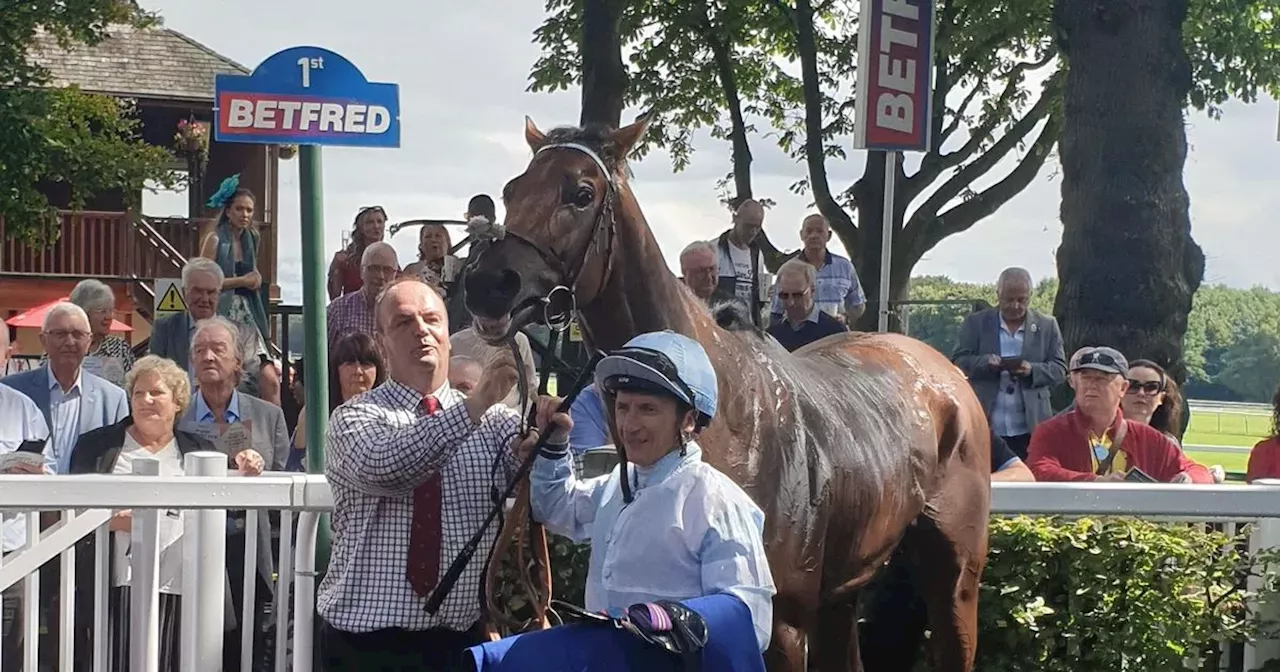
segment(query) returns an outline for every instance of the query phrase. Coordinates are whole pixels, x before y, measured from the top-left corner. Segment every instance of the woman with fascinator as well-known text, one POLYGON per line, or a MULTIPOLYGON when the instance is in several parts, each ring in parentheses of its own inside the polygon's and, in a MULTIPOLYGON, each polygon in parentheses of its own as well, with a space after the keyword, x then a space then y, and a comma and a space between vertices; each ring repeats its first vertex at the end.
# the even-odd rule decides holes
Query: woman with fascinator
POLYGON ((363 285, 360 266, 364 251, 372 243, 383 241, 387 216, 382 206, 368 206, 360 209, 356 216, 349 244, 343 249, 336 253, 329 268, 327 287, 330 300, 358 291, 363 285))
POLYGON ((252 192, 239 186, 239 174, 224 179, 217 191, 207 202, 208 207, 220 210, 213 229, 206 233, 201 241, 199 256, 211 259, 221 267, 225 276, 217 312, 233 321, 255 329, 263 343, 267 342, 268 325, 261 293, 262 277, 256 266, 260 237, 253 220, 256 198, 252 192))

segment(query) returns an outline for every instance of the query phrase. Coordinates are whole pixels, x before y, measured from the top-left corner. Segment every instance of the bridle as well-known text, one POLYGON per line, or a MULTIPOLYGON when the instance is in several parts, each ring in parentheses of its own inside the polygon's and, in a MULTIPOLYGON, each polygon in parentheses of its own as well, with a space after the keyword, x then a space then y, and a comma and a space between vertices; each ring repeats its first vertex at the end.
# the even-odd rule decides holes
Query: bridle
MULTIPOLYGON (((500 523, 501 527, 486 562, 484 585, 485 606, 489 616, 486 628, 488 637, 493 640, 500 636, 499 627, 516 632, 534 627, 545 628, 550 625, 546 614, 556 614, 551 608, 552 576, 545 529, 531 518, 528 478, 518 485, 514 505, 500 523), (521 620, 507 617, 497 599, 499 578, 502 562, 514 543, 515 549, 516 573, 515 582, 526 592, 533 613, 529 619, 521 620), (527 554, 533 554, 538 569, 536 577, 531 571, 527 554)), ((571 267, 550 249, 527 237, 496 226, 474 230, 470 235, 477 248, 471 255, 466 270, 471 270, 491 243, 507 236, 535 251, 549 268, 558 273, 564 284, 556 285, 542 298, 544 323, 552 330, 562 331, 568 328, 576 312, 580 287, 593 251, 604 250, 599 284, 582 305, 589 305, 599 298, 610 278, 616 226, 613 210, 618 193, 618 184, 613 174, 597 152, 580 143, 555 143, 540 148, 534 155, 557 149, 576 151, 589 157, 605 177, 607 188, 600 207, 593 220, 591 234, 575 265, 571 267)), ((524 363, 513 337, 507 343, 516 359, 521 409, 529 407, 524 363)), ((527 419, 519 434, 526 437, 534 420, 527 419)))
MULTIPOLYGON (((572 266, 568 265, 554 251, 523 235, 507 230, 501 234, 535 251, 548 267, 559 275, 564 283, 554 287, 542 298, 544 322, 553 330, 560 331, 567 329, 578 308, 581 284, 593 251, 600 250, 604 252, 599 284, 581 304, 586 307, 599 298, 608 282, 612 273, 613 244, 616 237, 616 220, 613 216, 619 190, 618 181, 598 152, 581 143, 566 142, 546 145, 535 151, 535 158, 545 152, 562 149, 579 152, 590 158, 605 177, 607 189, 592 224, 591 234, 585 247, 577 257, 577 263, 572 266)), ((485 250, 497 236, 481 236, 473 241, 481 248, 473 256, 477 263, 485 250)))

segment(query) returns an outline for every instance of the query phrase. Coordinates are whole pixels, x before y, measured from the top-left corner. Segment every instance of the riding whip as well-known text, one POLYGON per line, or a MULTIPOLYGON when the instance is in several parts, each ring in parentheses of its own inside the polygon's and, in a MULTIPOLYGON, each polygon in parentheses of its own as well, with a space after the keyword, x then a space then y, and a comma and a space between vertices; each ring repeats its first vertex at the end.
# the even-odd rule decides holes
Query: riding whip
MULTIPOLYGON (((512 496, 521 481, 526 478, 539 454, 546 445, 552 432, 542 435, 524 459, 514 477, 507 486, 505 491, 491 509, 480 527, 467 542, 462 550, 451 564, 439 583, 426 602, 425 612, 432 615, 436 614, 477 550, 488 528, 502 511, 506 501, 512 496)), ((604 355, 597 353, 578 376, 569 392, 562 400, 556 412, 567 413, 578 395, 589 385, 596 366, 604 355)))

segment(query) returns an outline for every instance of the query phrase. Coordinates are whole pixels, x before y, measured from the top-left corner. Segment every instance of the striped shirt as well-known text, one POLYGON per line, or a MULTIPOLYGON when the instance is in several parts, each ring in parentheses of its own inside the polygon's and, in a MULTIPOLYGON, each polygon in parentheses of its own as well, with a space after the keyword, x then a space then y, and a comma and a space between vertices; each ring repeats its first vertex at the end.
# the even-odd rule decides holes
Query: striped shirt
MULTIPOLYGON (((471 421, 462 395, 446 384, 433 394, 441 403, 441 412, 429 416, 420 409, 423 395, 393 380, 350 400, 332 413, 327 436, 326 474, 333 493, 333 542, 330 566, 319 590, 318 613, 335 629, 358 634, 389 628, 419 631, 441 626, 457 631, 469 630, 482 616, 479 596, 486 554, 476 553, 435 616, 424 612, 425 599, 417 595, 406 577, 414 490, 434 474, 442 474, 442 547, 439 567, 441 576, 484 520, 494 497, 500 494, 519 466, 510 448, 519 423, 518 413, 503 405, 492 406, 476 425, 471 421)), ((497 527, 491 525, 479 548, 490 549, 497 535, 497 527)))
MULTIPOLYGON (((849 259, 827 251, 823 265, 816 269, 814 300, 819 309, 834 317, 842 317, 859 306, 865 304, 866 298, 855 269, 849 259)), ((777 298, 776 282, 771 313, 783 313, 781 301, 777 298)), ((790 257, 804 260, 801 250, 790 257)))

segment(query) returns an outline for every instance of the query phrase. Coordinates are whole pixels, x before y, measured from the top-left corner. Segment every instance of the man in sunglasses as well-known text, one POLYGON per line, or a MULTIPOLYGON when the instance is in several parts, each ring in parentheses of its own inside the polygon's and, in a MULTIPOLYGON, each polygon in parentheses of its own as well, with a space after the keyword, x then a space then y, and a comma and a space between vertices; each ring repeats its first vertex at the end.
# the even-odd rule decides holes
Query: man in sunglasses
POLYGON ((847 332, 848 328, 839 320, 821 309, 816 305, 814 294, 816 279, 816 271, 812 265, 801 259, 793 259, 786 262, 779 268, 776 289, 778 302, 783 312, 773 314, 772 323, 767 332, 790 352, 832 334, 847 332))
MULTIPOLYGON (((620 466, 608 475, 582 481, 574 477, 568 439, 574 423, 567 414, 557 412, 560 399, 542 397, 538 404, 538 426, 551 434, 549 444, 536 459, 530 476, 533 517, 558 534, 591 544, 585 608, 621 617, 631 605, 726 594, 746 604, 760 652, 767 648, 771 637, 774 584, 763 548, 763 513, 735 482, 703 461, 695 436, 713 420, 717 406, 717 376, 700 344, 682 335, 669 331, 641 334, 599 362, 594 376, 612 420, 620 466)), ((524 444, 524 450, 532 449, 533 437, 524 444)))
POLYGON ((1076 395, 1074 408, 1039 424, 1032 435, 1029 450, 1028 465, 1038 481, 1154 481, 1172 483, 1213 483, 1214 479, 1209 470, 1187 458, 1170 438, 1145 423, 1125 419, 1119 406, 1128 386, 1128 362, 1120 352, 1108 347, 1083 347, 1070 360, 1068 380, 1076 395))

